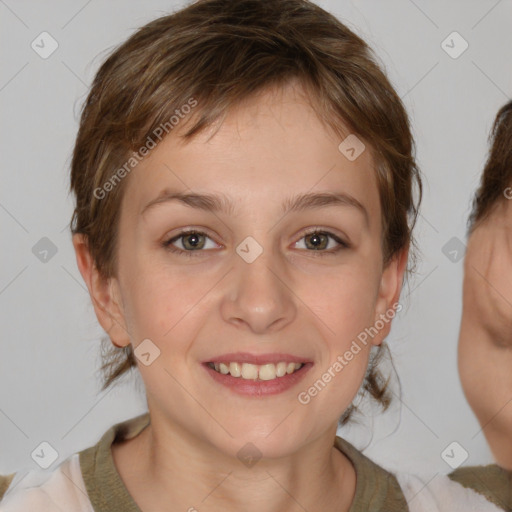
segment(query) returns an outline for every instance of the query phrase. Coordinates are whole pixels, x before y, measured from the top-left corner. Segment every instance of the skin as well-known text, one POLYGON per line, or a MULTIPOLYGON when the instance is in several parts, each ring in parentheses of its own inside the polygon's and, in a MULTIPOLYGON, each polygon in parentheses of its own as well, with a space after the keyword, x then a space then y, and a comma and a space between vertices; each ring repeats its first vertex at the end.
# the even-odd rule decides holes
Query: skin
POLYGON ((490 215, 477 225, 468 240, 464 266, 463 307, 458 349, 458 361, 460 377, 466 397, 478 419, 498 465, 512 471, 512 271, 512 234, 510 228, 512 217, 512 201, 501 200, 493 209, 490 215))
MULTIPOLYGON (((138 437, 112 447, 114 462, 129 491, 142 510, 165 510, 172 502, 175 510, 207 507, 208 511, 293 511, 348 510, 355 494, 355 471, 349 460, 333 446, 338 418, 354 398, 364 378, 371 346, 380 344, 390 330, 390 321, 308 405, 299 404, 296 394, 307 389, 348 348, 359 333, 386 313, 399 298, 408 250, 399 252, 385 268, 382 261, 380 204, 371 151, 367 149, 352 163, 337 149, 341 139, 321 123, 299 87, 291 84, 281 89, 264 91, 231 112, 222 123, 185 144, 176 137, 167 136, 129 176, 121 209, 117 276, 105 281, 98 274, 80 234, 73 239, 78 265, 90 292, 98 319, 117 346, 137 345, 149 337, 162 353, 149 367, 137 362, 145 385, 151 423, 138 437), (242 397, 216 383, 200 364, 215 356, 239 350, 255 354, 282 352, 300 356, 315 363, 302 382, 292 389, 271 397, 242 397), (140 211, 166 187, 186 192, 224 194, 234 201, 233 212, 208 212, 170 200, 140 211), (324 206, 282 215, 281 202, 300 193, 335 191, 352 195, 367 209, 368 223, 359 209, 349 205, 324 206), (161 244, 189 226, 208 233, 201 254, 189 257, 169 252, 161 244), (303 233, 319 226, 341 238, 351 246, 323 256, 307 247, 303 233), (263 253, 251 264, 243 260, 234 249, 249 235, 263 247, 263 253), (249 441, 263 454, 257 464, 247 469, 236 454, 249 441)), ((323 252, 340 246, 331 238, 323 252)), ((173 244, 184 251, 183 237, 173 244)))

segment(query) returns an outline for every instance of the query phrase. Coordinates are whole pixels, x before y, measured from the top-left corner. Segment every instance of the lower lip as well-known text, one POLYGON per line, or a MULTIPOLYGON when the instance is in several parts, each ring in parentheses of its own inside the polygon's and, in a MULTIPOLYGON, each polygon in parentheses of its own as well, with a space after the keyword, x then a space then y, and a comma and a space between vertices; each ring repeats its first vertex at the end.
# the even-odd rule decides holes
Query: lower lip
POLYGON ((207 363, 204 363, 203 366, 215 381, 230 389, 238 394, 246 396, 253 396, 258 397, 275 395, 285 392, 294 386, 303 379, 306 374, 313 365, 312 363, 306 363, 299 369, 290 374, 270 380, 249 380, 238 377, 234 377, 229 374, 222 374, 209 367, 207 363))

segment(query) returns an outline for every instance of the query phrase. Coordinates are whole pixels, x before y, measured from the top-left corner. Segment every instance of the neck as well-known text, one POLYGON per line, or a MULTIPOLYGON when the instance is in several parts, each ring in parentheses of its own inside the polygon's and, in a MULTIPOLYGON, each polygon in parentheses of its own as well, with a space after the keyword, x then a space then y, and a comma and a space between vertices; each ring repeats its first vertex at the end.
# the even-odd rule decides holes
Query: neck
POLYGON ((187 434, 180 436, 177 431, 165 428, 153 422, 128 443, 132 445, 123 458, 117 457, 116 465, 131 494, 142 510, 169 510, 169 503, 173 503, 173 510, 186 510, 192 512, 206 508, 212 512, 243 510, 247 512, 279 512, 283 510, 294 512, 335 510, 348 512, 354 496, 356 479, 354 468, 346 456, 333 446, 335 431, 326 435, 303 447, 297 453, 275 459, 262 458, 249 468, 237 458, 230 457, 211 446, 187 434), (122 466, 131 470, 129 475, 125 469, 123 474, 122 466))

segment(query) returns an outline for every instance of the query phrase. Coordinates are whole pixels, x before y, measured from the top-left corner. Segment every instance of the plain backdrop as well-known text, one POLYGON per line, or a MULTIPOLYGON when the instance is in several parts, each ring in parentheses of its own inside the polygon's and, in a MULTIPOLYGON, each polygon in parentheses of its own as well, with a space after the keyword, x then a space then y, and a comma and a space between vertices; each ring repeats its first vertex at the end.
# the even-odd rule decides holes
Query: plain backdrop
MULTIPOLYGON (((50 470, 69 455, 95 443, 110 425, 146 411, 145 398, 132 378, 101 394, 98 370, 101 329, 96 320, 85 286, 77 269, 68 226, 74 204, 68 192, 69 166, 80 108, 96 70, 109 51, 145 23, 185 4, 169 0, 70 0, 0 0, 0 47, 1 169, 0 220, 2 239, 0 280, 1 341, 0 366, 0 473, 36 466, 30 455, 43 440, 49 442, 60 455, 50 470), (44 60, 30 45, 45 30, 59 44, 55 52, 44 60), (37 257, 39 243, 50 247, 46 262, 37 257)), ((425 179, 425 194, 416 234, 422 255, 417 273, 401 297, 405 307, 396 319, 388 340, 402 385, 402 395, 383 416, 375 410, 339 432, 384 467, 422 473, 428 477, 452 471, 440 454, 455 440, 469 453, 465 464, 485 464, 493 461, 483 435, 462 393, 456 366, 456 349, 461 310, 462 256, 469 205, 487 154, 487 137, 496 112, 511 96, 512 0, 410 0, 364 1, 326 0, 317 2, 366 39, 374 49, 410 113, 417 145, 417 157, 425 179), (456 246, 458 257, 448 254, 456 246)))

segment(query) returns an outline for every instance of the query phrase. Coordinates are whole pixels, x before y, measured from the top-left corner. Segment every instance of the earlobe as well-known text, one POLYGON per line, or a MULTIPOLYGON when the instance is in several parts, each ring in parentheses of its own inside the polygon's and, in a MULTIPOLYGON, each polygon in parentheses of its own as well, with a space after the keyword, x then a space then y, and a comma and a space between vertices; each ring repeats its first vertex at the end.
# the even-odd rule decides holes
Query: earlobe
POLYGON ((113 344, 118 347, 127 346, 130 342, 130 337, 126 327, 123 308, 114 290, 115 286, 112 278, 107 279, 100 274, 94 262, 89 250, 86 237, 80 233, 73 235, 73 245, 75 250, 77 265, 87 287, 92 301, 96 316, 100 324, 110 337, 113 344))
POLYGON ((407 246, 400 251, 396 253, 383 270, 379 290, 375 311, 375 323, 383 324, 383 328, 379 332, 378 336, 374 337, 374 344, 379 345, 389 333, 391 329, 391 321, 395 314, 395 310, 399 300, 408 259, 409 246, 407 246))

